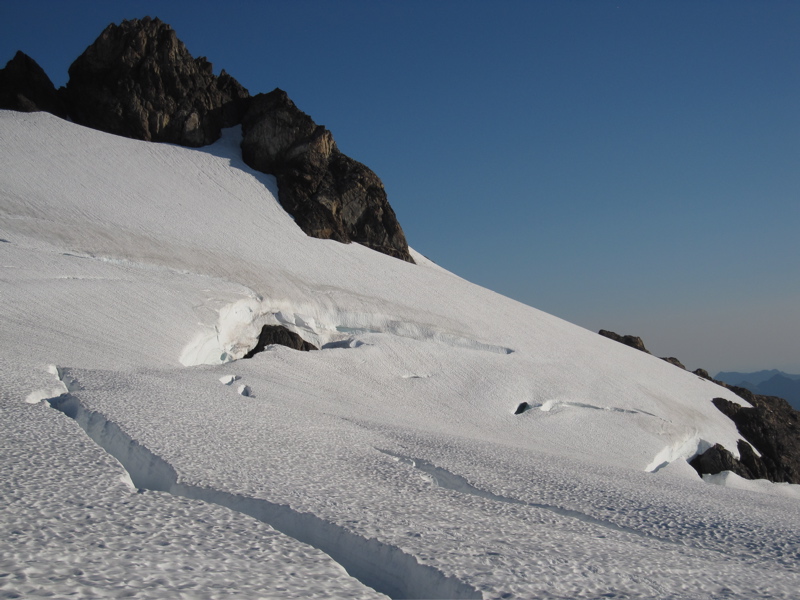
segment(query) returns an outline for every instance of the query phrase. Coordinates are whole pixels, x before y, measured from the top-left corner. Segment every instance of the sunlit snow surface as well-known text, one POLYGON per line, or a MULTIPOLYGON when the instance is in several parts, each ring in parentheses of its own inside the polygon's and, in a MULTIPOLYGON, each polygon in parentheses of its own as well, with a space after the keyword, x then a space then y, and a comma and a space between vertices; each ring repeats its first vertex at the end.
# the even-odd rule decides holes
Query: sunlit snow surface
POLYGON ((381 597, 362 581, 389 595, 545 598, 796 598, 800 583, 800 517, 797 486, 742 481, 728 474, 702 481, 685 460, 715 442, 735 450, 738 432, 710 401, 719 396, 744 403, 731 393, 678 368, 464 281, 415 254, 416 266, 362 248, 305 237, 275 200, 275 180, 246 168, 239 157, 237 130, 229 130, 217 145, 197 150, 132 141, 85 129, 43 114, 0 113, 0 315, 2 319, 0 478, 0 595, 164 598, 381 597), (264 324, 285 324, 322 350, 306 353, 275 346, 251 359, 240 361, 264 324), (514 415, 522 401, 532 408, 514 415))

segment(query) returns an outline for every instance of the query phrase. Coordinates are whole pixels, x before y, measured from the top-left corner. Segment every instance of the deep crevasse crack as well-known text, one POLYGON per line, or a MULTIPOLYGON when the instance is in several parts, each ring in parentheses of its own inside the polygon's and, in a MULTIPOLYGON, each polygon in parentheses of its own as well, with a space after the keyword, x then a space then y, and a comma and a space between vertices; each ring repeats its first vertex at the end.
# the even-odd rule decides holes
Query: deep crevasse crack
POLYGON ((178 483, 177 473, 171 465, 134 440, 117 425, 100 413, 85 408, 72 393, 67 392, 56 397, 47 399, 51 406, 78 422, 90 438, 122 464, 137 488, 164 492, 217 504, 253 517, 271 526, 278 531, 327 554, 344 568, 348 574, 371 588, 392 598, 460 598, 479 599, 484 597, 479 591, 455 577, 446 575, 434 567, 420 564, 415 557, 394 546, 379 541, 373 538, 368 539, 310 513, 300 512, 285 505, 214 489, 178 483))

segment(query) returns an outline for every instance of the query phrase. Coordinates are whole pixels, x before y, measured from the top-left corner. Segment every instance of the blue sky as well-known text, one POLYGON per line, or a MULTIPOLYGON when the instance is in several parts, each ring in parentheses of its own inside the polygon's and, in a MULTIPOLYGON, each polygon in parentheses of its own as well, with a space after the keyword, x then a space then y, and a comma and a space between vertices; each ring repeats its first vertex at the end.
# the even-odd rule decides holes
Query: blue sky
POLYGON ((678 356, 689 368, 706 367, 709 371, 775 368, 800 373, 800 2, 650 1, 492 2, 446 1, 144 2, 0 1, 0 61, 7 62, 18 48, 35 58, 57 85, 66 84, 68 66, 110 22, 151 15, 170 23, 194 56, 207 56, 218 72, 223 67, 254 94, 282 87, 300 108, 331 130, 341 150, 371 167, 382 179, 412 247, 469 280, 595 331, 602 328, 641 336, 654 354, 678 356))

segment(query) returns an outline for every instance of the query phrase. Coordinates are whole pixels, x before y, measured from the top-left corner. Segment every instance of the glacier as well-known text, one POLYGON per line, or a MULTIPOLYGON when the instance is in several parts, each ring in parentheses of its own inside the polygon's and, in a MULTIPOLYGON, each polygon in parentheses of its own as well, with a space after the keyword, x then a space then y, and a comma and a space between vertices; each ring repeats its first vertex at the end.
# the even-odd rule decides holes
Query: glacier
POLYGON ((413 251, 416 266, 352 244, 308 238, 279 206, 275 178, 252 170, 241 161, 239 128, 228 129, 215 145, 194 149, 130 140, 80 127, 47 114, 0 111, 0 313, 2 317, 0 479, 0 597, 275 598, 794 598, 800 588, 800 486, 742 481, 730 473, 702 480, 686 461, 714 443, 736 449, 737 430, 710 402, 715 396, 745 403, 730 391, 666 363, 461 279, 413 251), (263 324, 281 324, 321 349, 307 354, 275 345, 244 361, 263 324))

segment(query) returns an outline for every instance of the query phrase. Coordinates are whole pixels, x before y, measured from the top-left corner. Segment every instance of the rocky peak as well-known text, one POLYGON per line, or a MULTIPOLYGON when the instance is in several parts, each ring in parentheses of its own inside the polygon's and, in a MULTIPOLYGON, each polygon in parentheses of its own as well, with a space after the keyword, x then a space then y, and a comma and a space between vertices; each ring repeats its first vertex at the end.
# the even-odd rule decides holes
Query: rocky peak
POLYGON ((67 117, 67 111, 53 84, 42 68, 30 57, 19 50, 15 55, 0 72, 0 108, 25 112, 35 112, 40 111, 49 112, 63 118, 67 117))
POLYGON ((202 146, 218 140, 222 128, 232 126, 240 122, 249 93, 224 71, 218 78, 213 73, 212 65, 203 57, 194 59, 169 25, 157 19, 145 18, 108 26, 94 43, 71 65, 64 97, 74 121, 96 129, 137 139, 174 143, 187 146, 202 146))

